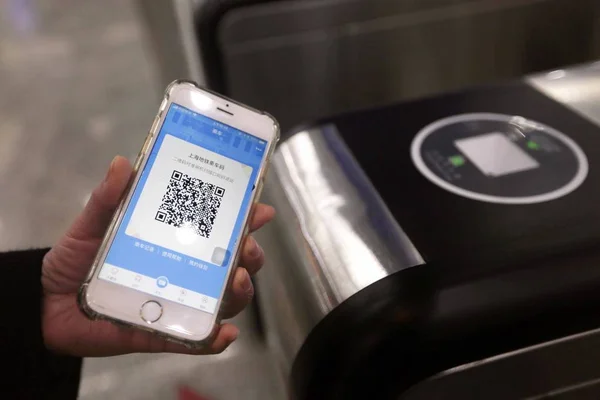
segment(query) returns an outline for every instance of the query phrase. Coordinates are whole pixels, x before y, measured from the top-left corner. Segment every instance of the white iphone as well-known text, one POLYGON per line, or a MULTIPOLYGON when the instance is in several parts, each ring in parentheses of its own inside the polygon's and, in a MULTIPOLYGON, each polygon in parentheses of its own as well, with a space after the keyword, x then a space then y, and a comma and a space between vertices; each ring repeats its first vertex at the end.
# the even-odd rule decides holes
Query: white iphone
POLYGON ((79 306, 91 318, 99 318, 144 329, 192 347, 200 346, 211 339, 220 320, 219 311, 224 294, 235 269, 240 248, 246 234, 252 206, 258 200, 269 160, 279 136, 278 123, 270 116, 201 88, 191 82, 177 80, 167 88, 162 104, 134 166, 135 172, 128 191, 114 217, 87 278, 80 290, 79 306))

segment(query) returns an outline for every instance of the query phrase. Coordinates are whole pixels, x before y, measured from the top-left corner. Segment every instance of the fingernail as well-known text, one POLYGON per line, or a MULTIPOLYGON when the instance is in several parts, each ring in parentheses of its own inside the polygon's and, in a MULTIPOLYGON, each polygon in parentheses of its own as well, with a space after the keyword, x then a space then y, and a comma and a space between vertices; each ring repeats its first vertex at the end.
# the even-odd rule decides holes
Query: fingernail
POLYGON ((244 279, 242 282, 242 289, 244 289, 244 292, 247 292, 251 290, 252 288, 252 282, 250 279, 250 275, 244 268, 244 279))
POLYGON ((109 168, 104 179, 104 182, 108 181, 109 178, 114 168, 114 166, 118 157, 119 156, 115 156, 112 160, 109 166, 109 168))
POLYGON ((249 275, 247 271, 248 270, 243 269, 242 280, 240 283, 241 288, 246 292, 250 291, 252 288, 252 283, 249 275))
POLYGON ((236 328, 232 335, 229 343, 233 343, 238 337, 240 332, 238 328, 236 326, 236 328))
POLYGON ((250 247, 248 252, 250 257, 253 258, 258 258, 260 255, 262 250, 254 238, 250 238, 250 243, 251 241, 250 247))

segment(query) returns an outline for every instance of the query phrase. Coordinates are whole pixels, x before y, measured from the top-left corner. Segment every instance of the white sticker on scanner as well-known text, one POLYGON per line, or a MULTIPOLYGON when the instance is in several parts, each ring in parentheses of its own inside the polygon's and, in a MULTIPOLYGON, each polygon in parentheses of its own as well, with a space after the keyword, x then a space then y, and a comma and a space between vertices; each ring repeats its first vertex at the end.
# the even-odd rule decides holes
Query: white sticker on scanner
POLYGON ((454 143, 457 148, 484 174, 491 177, 497 177, 505 175, 534 169, 539 167, 539 163, 523 150, 507 138, 504 134, 498 132, 494 132, 473 137, 457 140, 454 143))

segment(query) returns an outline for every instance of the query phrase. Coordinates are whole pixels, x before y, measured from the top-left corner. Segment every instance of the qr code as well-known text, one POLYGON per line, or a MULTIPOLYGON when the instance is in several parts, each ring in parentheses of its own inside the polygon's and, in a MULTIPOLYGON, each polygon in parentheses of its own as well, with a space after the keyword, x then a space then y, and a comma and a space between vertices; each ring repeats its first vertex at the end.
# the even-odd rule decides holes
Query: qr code
POLYGON ((197 234, 202 237, 209 238, 223 198, 225 193, 225 189, 175 170, 172 174, 166 191, 155 217, 156 220, 176 227, 181 227, 187 225, 193 227, 197 234))

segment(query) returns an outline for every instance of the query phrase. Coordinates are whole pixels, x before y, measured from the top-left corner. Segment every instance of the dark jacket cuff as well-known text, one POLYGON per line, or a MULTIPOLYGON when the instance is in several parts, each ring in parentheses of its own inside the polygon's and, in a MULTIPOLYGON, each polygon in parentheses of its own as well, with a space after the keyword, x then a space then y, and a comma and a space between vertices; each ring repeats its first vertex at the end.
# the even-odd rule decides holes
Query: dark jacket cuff
POLYGON ((43 258, 49 249, 29 250, 0 253, 0 302, 3 316, 0 320, 0 351, 5 369, 3 373, 3 395, 11 394, 7 398, 21 398, 50 399, 54 398, 71 399, 77 398, 81 366, 81 358, 57 355, 47 350, 43 341, 41 322, 42 302, 41 270, 43 258))

